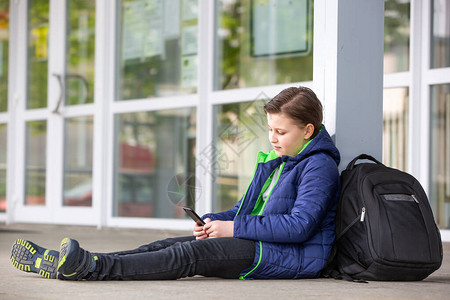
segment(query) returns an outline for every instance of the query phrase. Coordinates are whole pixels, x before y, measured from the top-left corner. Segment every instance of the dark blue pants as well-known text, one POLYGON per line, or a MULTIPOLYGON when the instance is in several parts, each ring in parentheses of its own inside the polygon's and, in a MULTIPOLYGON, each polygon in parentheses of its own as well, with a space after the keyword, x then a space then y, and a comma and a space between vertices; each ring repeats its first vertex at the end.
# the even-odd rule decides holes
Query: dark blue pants
POLYGON ((226 278, 237 278, 241 272, 252 265, 255 253, 255 241, 235 238, 215 238, 200 240, 195 240, 194 236, 168 238, 145 245, 133 250, 104 254, 96 254, 99 258, 96 269, 87 280, 151 280, 174 279, 197 275, 226 278))

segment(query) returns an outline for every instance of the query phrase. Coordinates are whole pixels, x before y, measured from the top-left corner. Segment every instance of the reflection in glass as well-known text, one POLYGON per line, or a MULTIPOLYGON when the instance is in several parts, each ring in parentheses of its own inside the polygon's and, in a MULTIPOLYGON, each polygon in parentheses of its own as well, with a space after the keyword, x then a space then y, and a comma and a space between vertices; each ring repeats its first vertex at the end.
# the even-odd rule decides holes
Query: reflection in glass
POLYGON ((237 0, 217 0, 216 46, 216 64, 215 89, 231 89, 312 80, 313 74, 313 56, 312 52, 313 38, 313 0, 290 1, 274 0, 253 0, 249 1, 237 0))
POLYGON ((93 117, 81 117, 65 119, 65 142, 64 146, 65 150, 64 167, 64 188, 63 197, 65 206, 92 206, 92 165, 93 143, 93 117))
POLYGON ((214 146, 211 146, 212 149, 199 149, 196 159, 211 163, 207 166, 213 173, 214 186, 213 205, 213 211, 222 211, 233 207, 240 199, 245 192, 250 181, 256 162, 256 157, 259 151, 269 152, 271 148, 268 138, 267 118, 263 110, 263 106, 266 101, 260 100, 255 101, 221 105, 215 106, 215 115, 216 123, 214 129, 214 146))
POLYGON ((8 76, 9 54, 9 0, 0 0, 0 112, 4 112, 8 110, 8 76))
POLYGON ((408 171, 408 160, 409 108, 409 89, 405 87, 406 88, 392 88, 384 89, 383 94, 383 163, 388 166, 399 169, 404 171, 408 171))
POLYGON ((384 37, 384 73, 388 73, 408 71, 409 69, 409 57, 410 25, 410 0, 385 0, 384 37))
POLYGON ((31 121, 26 123, 26 146, 25 155, 26 153, 25 162, 25 205, 45 205, 46 187, 46 153, 47 125, 46 121, 31 121))
POLYGON ((6 196, 6 190, 7 184, 6 180, 7 172, 7 156, 6 158, 7 150, 7 124, 0 124, 0 212, 6 212, 7 205, 6 196))
POLYGON ((201 191, 196 189, 195 168, 195 152, 196 114, 194 108, 120 114, 116 116, 116 128, 114 186, 114 216, 131 217, 182 218, 187 218, 181 207, 186 206, 194 207, 196 196, 201 191))
POLYGON ((27 91, 27 108, 31 109, 47 107, 47 84, 48 62, 48 52, 49 15, 49 0, 30 0, 28 6, 28 42, 27 91))
POLYGON ((430 155, 431 163, 430 175, 431 181, 430 185, 431 189, 430 201, 433 209, 438 226, 442 229, 450 229, 450 83, 443 85, 436 85, 431 87, 431 151, 430 155))
POLYGON ((432 2, 431 45, 431 68, 441 68, 450 67, 450 2, 447 0, 433 0, 432 2))
POLYGON ((66 83, 66 105, 72 105, 89 103, 93 103, 94 85, 95 34, 95 0, 71 0, 67 2, 68 21, 67 28, 66 64, 67 68, 65 77, 66 83))
POLYGON ((167 96, 181 94, 196 93, 197 87, 198 0, 168 1, 155 1, 121 0, 120 52, 118 54, 120 68, 117 80, 118 84, 117 99, 122 100, 167 96))

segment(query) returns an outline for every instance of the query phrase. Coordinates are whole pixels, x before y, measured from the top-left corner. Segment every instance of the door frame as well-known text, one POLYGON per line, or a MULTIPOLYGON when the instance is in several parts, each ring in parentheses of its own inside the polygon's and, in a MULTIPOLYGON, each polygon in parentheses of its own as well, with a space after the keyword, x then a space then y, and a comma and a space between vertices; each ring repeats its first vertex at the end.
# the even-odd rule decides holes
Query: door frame
MULTIPOLYGON (((9 139, 15 149, 12 159, 8 158, 9 163, 8 168, 10 174, 8 178, 14 177, 14 180, 8 180, 8 210, 8 221, 87 225, 100 225, 99 207, 100 209, 99 197, 93 197, 91 207, 77 207, 63 206, 64 154, 64 125, 67 118, 86 116, 93 116, 94 121, 93 130, 94 140, 93 161, 101 154, 97 140, 101 133, 97 128, 103 127, 97 121, 100 105, 96 105, 99 94, 97 90, 104 73, 95 72, 94 87, 94 103, 71 106, 66 106, 63 100, 56 111, 60 97, 64 97, 65 92, 56 75, 63 76, 66 72, 65 68, 66 54, 66 30, 67 10, 65 1, 55 0, 49 0, 48 65, 47 85, 48 89, 46 108, 32 109, 26 110, 27 96, 28 22, 16 22, 11 29, 11 36, 16 50, 15 57, 17 69, 15 76, 11 76, 12 98, 10 109, 12 129, 8 127, 9 136, 14 133, 14 138, 9 139), (47 123, 46 152, 46 185, 45 206, 25 206, 25 184, 26 122, 44 119, 47 123)), ((28 1, 12 1, 11 10, 18 20, 28 20, 28 1)), ((95 181, 99 178, 98 174, 103 165, 92 162, 93 195, 97 194, 95 181)), ((96 58, 101 50, 102 45, 96 39, 95 52, 96 58)), ((98 33, 101 22, 96 19, 96 38, 103 35, 98 33)), ((95 67, 102 63, 95 60, 95 67)), ((102 11, 96 8, 96 14, 102 11)))

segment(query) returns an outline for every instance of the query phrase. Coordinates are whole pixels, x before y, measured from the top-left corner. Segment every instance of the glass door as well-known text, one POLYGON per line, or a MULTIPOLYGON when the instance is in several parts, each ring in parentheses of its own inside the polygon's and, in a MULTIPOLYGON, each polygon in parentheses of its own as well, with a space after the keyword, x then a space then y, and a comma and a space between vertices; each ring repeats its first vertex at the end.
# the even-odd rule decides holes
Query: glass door
POLYGON ((95 37, 95 15, 96 9, 95 0, 67 0, 65 8, 65 50, 61 64, 64 68, 56 76, 61 84, 63 97, 58 99, 53 113, 59 116, 57 128, 62 131, 62 137, 58 142, 60 150, 62 147, 62 164, 56 167, 61 173, 57 176, 61 185, 57 191, 58 207, 56 220, 64 221, 77 222, 77 220, 84 219, 81 223, 88 223, 95 222, 95 216, 93 210, 93 149, 94 117, 95 37))
POLYGON ((16 103, 15 123, 17 132, 14 171, 16 179, 13 191, 14 197, 10 203, 14 203, 9 208, 9 213, 14 215, 13 221, 36 222, 51 222, 49 188, 49 172, 48 148, 49 136, 48 132, 50 117, 48 92, 55 88, 49 78, 49 52, 52 44, 49 40, 50 32, 50 0, 29 0, 11 8, 17 8, 19 18, 28 20, 17 31, 17 67, 18 81, 13 92, 16 103))
POLYGON ((19 109, 22 113, 17 115, 17 123, 24 135, 19 139, 18 145, 23 151, 18 155, 23 157, 22 163, 17 164, 18 174, 23 174, 20 181, 22 186, 23 194, 15 210, 15 221, 34 221, 83 224, 95 223, 95 219, 92 187, 93 169, 94 96, 95 54, 95 0, 28 0, 21 13, 26 15, 27 20, 26 37, 25 70, 23 79, 26 92, 24 103, 19 109))

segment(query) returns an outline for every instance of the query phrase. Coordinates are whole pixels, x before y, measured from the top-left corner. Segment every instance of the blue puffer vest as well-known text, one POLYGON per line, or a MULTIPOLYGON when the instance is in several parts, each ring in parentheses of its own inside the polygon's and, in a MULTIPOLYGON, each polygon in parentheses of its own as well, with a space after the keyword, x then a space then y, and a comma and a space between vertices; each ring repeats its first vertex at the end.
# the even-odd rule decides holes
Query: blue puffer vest
POLYGON ((234 220, 234 237, 255 240, 255 257, 253 265, 241 273, 240 279, 252 278, 256 279, 281 278, 311 278, 318 277, 330 254, 335 235, 335 224, 336 206, 340 188, 338 166, 340 159, 340 154, 326 130, 323 126, 321 132, 295 157, 287 156, 278 157, 273 150, 267 154, 260 152, 258 156, 257 164, 252 181, 243 197, 233 208, 224 212, 204 215, 203 218, 210 218, 214 220, 234 220), (277 182, 266 202, 261 215, 251 215, 264 184, 275 169, 281 165, 281 169, 277 182))

